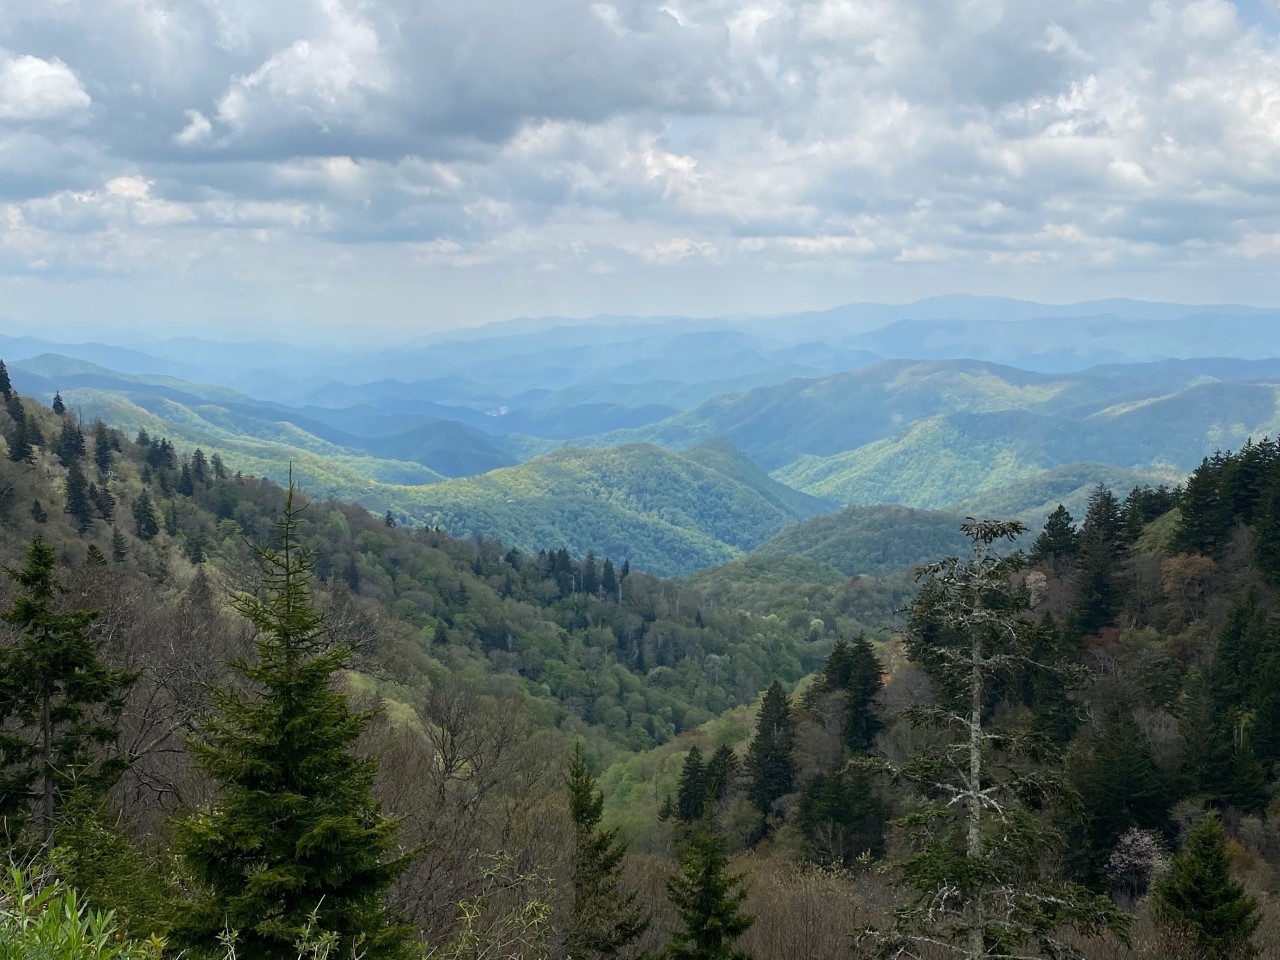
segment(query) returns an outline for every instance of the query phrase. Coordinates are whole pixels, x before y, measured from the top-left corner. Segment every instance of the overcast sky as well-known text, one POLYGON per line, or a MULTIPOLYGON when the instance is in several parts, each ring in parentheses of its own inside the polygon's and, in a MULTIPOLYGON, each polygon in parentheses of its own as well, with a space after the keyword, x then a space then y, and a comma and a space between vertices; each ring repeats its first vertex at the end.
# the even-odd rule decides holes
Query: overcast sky
POLYGON ((859 300, 903 301, 944 292, 996 293, 1055 301, 1114 295, 1193 301, 1280 302, 1280 0, 544 0, 0 0, 0 316, 27 326, 49 320, 174 330, 345 331, 358 325, 410 332, 526 314, 782 312, 859 300))

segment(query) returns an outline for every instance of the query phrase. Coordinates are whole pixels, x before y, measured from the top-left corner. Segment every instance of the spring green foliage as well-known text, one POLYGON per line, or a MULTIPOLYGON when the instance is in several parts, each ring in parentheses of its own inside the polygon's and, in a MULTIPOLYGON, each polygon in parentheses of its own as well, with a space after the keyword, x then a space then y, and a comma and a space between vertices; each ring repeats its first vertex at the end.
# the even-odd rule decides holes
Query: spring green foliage
POLYGON ((56 881, 44 880, 29 870, 12 867, 0 876, 0 960, 161 960, 163 942, 155 939, 140 941, 123 938, 113 912, 91 909, 76 890, 56 881))
POLYGON ((710 829, 700 825, 691 831, 681 852, 679 869, 667 882, 668 897, 677 910, 683 927, 675 931, 672 942, 663 955, 664 960, 750 960, 749 955, 733 947, 737 940, 751 928, 756 919, 740 910, 747 894, 742 876, 729 873, 722 839, 710 829))
POLYGON ((207 718, 192 748, 198 765, 220 787, 217 801, 176 824, 177 851, 200 885, 197 895, 175 927, 175 936, 195 949, 213 952, 225 930, 235 931, 237 954, 248 960, 268 960, 287 951, 315 919, 321 929, 336 935, 341 952, 356 949, 369 958, 400 956, 408 932, 392 919, 382 898, 408 862, 397 848, 397 824, 381 814, 371 792, 377 762, 356 758, 352 749, 372 715, 351 710, 343 694, 331 688, 335 673, 347 666, 354 651, 350 646, 330 643, 310 596, 312 554, 299 544, 300 508, 291 487, 276 527, 277 545, 257 548, 262 567, 262 595, 240 594, 235 607, 257 627, 256 661, 232 664, 248 685, 217 690, 215 714, 207 718))
POLYGON ((1157 916, 1164 925, 1189 939, 1203 960, 1247 960, 1259 954, 1251 939, 1261 921, 1258 901, 1246 893, 1242 885, 1231 878, 1221 819, 1214 813, 1202 818, 1188 833, 1181 853, 1174 858, 1170 872, 1156 884, 1154 895, 1157 916))
POLYGON ((571 756, 568 772, 570 810, 574 825, 574 843, 572 884, 573 892, 565 939, 565 957, 569 960, 595 960, 617 956, 642 935, 649 922, 635 903, 635 895, 624 892, 621 885, 622 860, 628 847, 618 839, 617 829, 600 829, 603 812, 603 796, 597 789, 579 745, 571 756))
POLYGON ((29 543, 24 566, 6 570, 21 592, 0 617, 19 631, 13 645, 0 646, 0 777, 0 814, 16 827, 27 819, 36 800, 40 800, 40 823, 45 845, 51 847, 60 813, 75 796, 97 796, 119 776, 120 758, 104 758, 102 750, 116 741, 117 731, 113 721, 122 711, 124 695, 135 676, 104 665, 89 629, 97 614, 93 611, 60 609, 57 599, 64 589, 55 576, 55 553, 38 536, 29 543))

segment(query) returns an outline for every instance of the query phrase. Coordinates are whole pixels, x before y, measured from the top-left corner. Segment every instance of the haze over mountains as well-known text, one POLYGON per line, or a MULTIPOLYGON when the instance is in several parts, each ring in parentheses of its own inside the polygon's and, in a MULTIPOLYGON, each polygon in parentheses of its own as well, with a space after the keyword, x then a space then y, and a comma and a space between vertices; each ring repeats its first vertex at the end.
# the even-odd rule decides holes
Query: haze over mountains
POLYGON ((565 546, 575 553, 626 555, 658 573, 683 573, 744 555, 793 523, 849 505, 889 504, 959 511, 976 498, 1037 524, 1060 501, 1078 510, 1095 484, 1176 483, 1206 455, 1280 430, 1280 310, 1107 301, 1056 307, 999 298, 947 297, 901 307, 858 305, 787 317, 526 319, 421 338, 401 347, 218 343, 181 339, 105 344, 0 336, 0 350, 19 390, 48 400, 57 390, 87 416, 220 452, 231 468, 275 477, 288 459, 311 489, 463 535, 495 536, 524 549, 565 546))

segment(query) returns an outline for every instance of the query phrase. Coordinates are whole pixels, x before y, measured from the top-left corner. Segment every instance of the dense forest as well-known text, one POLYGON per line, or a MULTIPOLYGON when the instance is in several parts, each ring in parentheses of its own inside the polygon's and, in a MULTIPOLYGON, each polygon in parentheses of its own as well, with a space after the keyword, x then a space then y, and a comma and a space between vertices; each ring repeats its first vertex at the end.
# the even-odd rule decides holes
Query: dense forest
POLYGON ((17 396, 0 369, 5 455, 0 464, 3 582, 0 587, 0 818, 13 867, 0 890, 0 956, 597 958, 986 957, 1266 957, 1280 952, 1280 447, 1268 440, 1208 459, 1178 488, 1095 489, 1079 522, 1063 507, 1032 532, 1015 522, 969 521, 950 536, 913 516, 883 537, 925 537, 925 544, 885 546, 877 576, 845 577, 868 559, 842 556, 836 527, 813 555, 761 554, 673 582, 631 568, 628 556, 572 556, 563 543, 524 553, 487 538, 464 539, 230 471, 219 458, 142 431, 133 436, 17 396), (915 578, 886 561, 923 559, 943 547, 915 578))

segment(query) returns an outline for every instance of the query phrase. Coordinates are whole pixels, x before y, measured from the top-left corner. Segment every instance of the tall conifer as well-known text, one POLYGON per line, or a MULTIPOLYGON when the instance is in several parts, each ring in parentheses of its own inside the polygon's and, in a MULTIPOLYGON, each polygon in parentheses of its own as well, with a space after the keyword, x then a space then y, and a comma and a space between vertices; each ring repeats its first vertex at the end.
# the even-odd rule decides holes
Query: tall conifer
POLYGON ((310 597, 312 553, 298 544, 299 508, 292 484, 276 527, 278 546, 257 548, 262 570, 262 596, 239 595, 233 605, 257 627, 256 659, 231 664, 247 683, 215 690, 216 713, 205 718, 199 738, 191 744, 199 767, 220 787, 217 801, 177 823, 177 848, 200 888, 174 933, 191 948, 213 949, 226 928, 237 932, 236 954, 244 960, 268 960, 293 955, 291 949, 314 915, 320 930, 337 935, 340 955, 360 954, 371 959, 403 956, 408 932, 389 915, 384 893, 407 864, 408 856, 397 852, 397 824, 382 814, 371 792, 377 761, 357 758, 352 750, 372 715, 351 710, 344 695, 332 688, 336 673, 348 665, 355 648, 331 642, 310 597))

